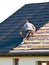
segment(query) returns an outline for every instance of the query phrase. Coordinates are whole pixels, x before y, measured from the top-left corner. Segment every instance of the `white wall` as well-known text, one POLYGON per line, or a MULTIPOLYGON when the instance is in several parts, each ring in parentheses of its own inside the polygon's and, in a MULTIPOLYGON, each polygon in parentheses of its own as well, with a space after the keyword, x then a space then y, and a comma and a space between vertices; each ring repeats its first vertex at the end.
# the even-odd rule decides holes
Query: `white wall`
POLYGON ((13 59, 11 58, 0 58, 0 65, 13 65, 13 59))
POLYGON ((25 57, 24 58, 20 58, 19 61, 19 65, 38 65, 38 61, 49 61, 49 57, 27 57, 29 58, 25 57))
POLYGON ((12 57, 14 58, 10 57, 9 58, 7 57, 2 58, 4 57, 0 57, 0 65, 15 65, 13 58, 14 59, 19 59, 19 63, 18 61, 19 64, 17 65, 38 65, 38 61, 49 61, 49 57, 12 57))

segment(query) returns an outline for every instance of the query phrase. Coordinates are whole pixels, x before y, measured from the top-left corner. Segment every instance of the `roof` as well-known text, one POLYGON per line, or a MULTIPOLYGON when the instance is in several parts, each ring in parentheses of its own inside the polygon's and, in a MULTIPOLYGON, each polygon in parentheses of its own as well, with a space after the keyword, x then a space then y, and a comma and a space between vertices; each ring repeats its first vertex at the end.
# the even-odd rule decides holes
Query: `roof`
MULTIPOLYGON (((36 32, 39 31, 40 28, 43 27, 43 25, 47 24, 49 20, 49 2, 46 3, 27 4, 22 7, 22 8, 19 9, 18 11, 17 11, 12 15, 0 24, 0 54, 4 54, 5 53, 6 54, 6 53, 9 53, 10 50, 13 50, 13 48, 17 47, 18 45, 21 44, 22 41, 24 40, 21 38, 21 36, 19 35, 19 32, 24 23, 24 22, 23 22, 25 19, 28 19, 32 23, 35 25, 36 28, 36 32)), ((33 37, 28 40, 33 39, 33 37)), ((39 32, 38 32, 39 33, 39 32)), ((42 32, 41 32, 42 33, 42 32)), ((37 34, 37 33, 36 33, 37 34)), ((46 35, 47 36, 47 35, 46 35)), ((43 39, 43 38, 42 39, 43 39)), ((16 53, 15 54, 16 54, 16 53)))
POLYGON ((29 39, 24 39, 21 44, 19 44, 16 48, 12 48, 14 49, 9 52, 17 55, 30 55, 28 56, 32 55, 30 56, 35 55, 33 56, 38 55, 38 56, 42 55, 40 56, 44 55, 42 56, 49 55, 49 20, 47 24, 46 22, 45 26, 44 24, 43 27, 42 27, 38 30, 37 30, 33 36, 28 38, 29 39))

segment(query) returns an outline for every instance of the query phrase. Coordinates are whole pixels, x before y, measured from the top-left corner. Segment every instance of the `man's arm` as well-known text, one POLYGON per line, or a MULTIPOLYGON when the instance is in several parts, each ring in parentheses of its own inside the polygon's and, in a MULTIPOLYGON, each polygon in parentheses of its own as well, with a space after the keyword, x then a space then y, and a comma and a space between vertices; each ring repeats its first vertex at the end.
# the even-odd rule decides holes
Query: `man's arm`
POLYGON ((20 34, 21 36, 24 29, 24 27, 22 27, 22 29, 20 30, 20 34))

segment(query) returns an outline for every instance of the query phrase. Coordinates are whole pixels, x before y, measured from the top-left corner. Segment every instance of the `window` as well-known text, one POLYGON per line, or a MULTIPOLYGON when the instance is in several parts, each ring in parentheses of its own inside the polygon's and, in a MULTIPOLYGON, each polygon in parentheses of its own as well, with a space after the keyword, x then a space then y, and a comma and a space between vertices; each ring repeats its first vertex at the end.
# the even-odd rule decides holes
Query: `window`
POLYGON ((20 60, 16 59, 15 60, 15 65, 18 65, 18 61, 20 60))
POLYGON ((48 63, 44 62, 40 65, 48 65, 46 64, 48 63))
POLYGON ((38 61, 38 65, 49 65, 49 61, 38 61))

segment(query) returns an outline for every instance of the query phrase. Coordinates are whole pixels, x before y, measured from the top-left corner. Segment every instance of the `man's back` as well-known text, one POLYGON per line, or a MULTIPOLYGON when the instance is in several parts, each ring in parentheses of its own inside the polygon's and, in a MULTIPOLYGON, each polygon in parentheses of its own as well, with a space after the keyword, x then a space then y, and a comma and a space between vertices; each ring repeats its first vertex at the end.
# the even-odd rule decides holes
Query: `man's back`
POLYGON ((27 20, 24 21, 25 23, 21 30, 20 29, 20 34, 21 36, 24 29, 26 37, 27 38, 29 33, 31 33, 32 36, 34 34, 36 29, 34 25, 27 20))
POLYGON ((32 24, 28 22, 26 23, 25 23, 23 27, 25 31, 29 30, 33 30, 33 24, 32 24))

